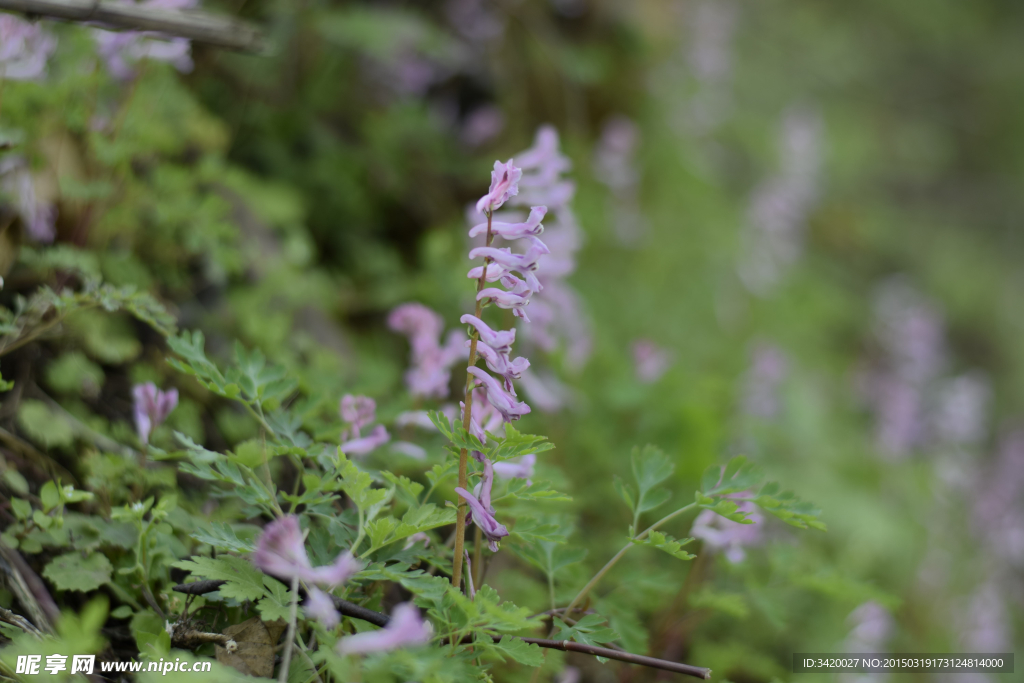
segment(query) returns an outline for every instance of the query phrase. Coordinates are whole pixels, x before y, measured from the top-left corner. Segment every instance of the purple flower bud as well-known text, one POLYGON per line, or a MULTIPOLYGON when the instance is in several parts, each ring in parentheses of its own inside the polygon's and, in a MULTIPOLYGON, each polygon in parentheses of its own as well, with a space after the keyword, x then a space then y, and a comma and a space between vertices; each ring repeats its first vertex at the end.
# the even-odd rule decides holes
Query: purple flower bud
POLYGON ((530 321, 524 309, 530 302, 528 294, 525 296, 497 288, 485 288, 477 294, 477 301, 488 300, 492 302, 500 308, 513 310, 513 314, 527 322, 530 321))
POLYGON ((178 404, 178 393, 176 389, 172 389, 165 392, 159 390, 152 382, 137 385, 133 388, 134 408, 134 418, 138 436, 143 443, 148 444, 150 435, 167 417, 178 404))
POLYGON ((353 654, 386 651, 405 646, 426 644, 432 638, 432 628, 421 617, 418 609, 411 603, 403 603, 396 606, 387 625, 382 630, 370 631, 344 637, 338 643, 338 651, 343 654, 353 654))
POLYGON ((524 455, 517 460, 511 460, 495 463, 493 466, 495 474, 499 477, 503 479, 519 478, 526 479, 528 486, 532 484, 531 479, 533 475, 537 455, 532 453, 524 455))
POLYGON ((512 272, 508 268, 496 263, 490 263, 485 266, 479 266, 472 269, 468 272, 467 277, 471 279, 478 280, 484 273, 486 267, 487 275, 485 279, 488 282, 495 282, 512 272))
MULTIPOLYGON (((544 227, 541 223, 547 212, 547 206, 533 206, 531 210, 527 221, 522 223, 512 223, 492 221, 491 226, 491 233, 507 240, 514 240, 529 236, 536 236, 543 233, 544 227)), ((487 231, 487 222, 473 226, 469 232, 469 237, 475 237, 479 235, 485 235, 487 231)))
POLYGON ((481 257, 489 258, 493 261, 507 268, 524 274, 528 272, 537 270, 540 257, 550 253, 550 249, 538 238, 530 236, 525 238, 531 243, 524 254, 513 254, 509 248, 479 247, 470 250, 469 259, 475 259, 481 257))
POLYGON ((501 384, 484 370, 477 367, 470 367, 466 371, 482 382, 485 389, 488 402, 502 415, 506 422, 514 421, 531 412, 530 407, 524 402, 519 402, 503 388, 501 384))
POLYGON ((258 541, 257 548, 251 558, 253 563, 264 572, 286 580, 298 579, 306 582, 327 586, 337 586, 361 570, 361 564, 348 553, 340 554, 332 565, 312 568, 305 550, 303 534, 296 516, 287 516, 266 525, 258 541))
POLYGON ((489 369, 505 378, 505 389, 511 392, 511 380, 517 380, 521 378, 522 374, 530 365, 529 360, 523 357, 517 357, 514 361, 510 361, 508 354, 499 354, 485 344, 478 344, 477 348, 479 355, 483 358, 489 369))
POLYGON ((389 441, 390 437, 387 431, 383 425, 377 425, 368 436, 348 440, 341 444, 341 449, 347 456, 362 456, 367 454, 389 441))
POLYGON ((472 522, 479 528, 487 539, 492 552, 498 552, 498 542, 503 538, 509 535, 507 528, 498 522, 490 510, 489 505, 485 506, 478 498, 464 488, 456 487, 455 492, 466 501, 470 508, 472 522))
POLYGON ((331 630, 340 623, 340 616, 329 594, 323 592, 319 588, 310 588, 307 599, 303 604, 303 609, 308 617, 318 620, 326 629, 331 630))
POLYGON ((355 396, 347 394, 342 397, 339 410, 341 418, 352 426, 352 434, 356 437, 360 436, 360 429, 374 421, 376 406, 374 399, 364 396, 355 396))
POLYGON ((508 353, 511 349, 511 345, 515 342, 516 329, 505 331, 494 331, 488 325, 478 318, 470 314, 465 314, 460 319, 461 323, 473 326, 478 332, 480 341, 489 346, 499 353, 508 353))
POLYGON ((499 161, 495 161, 491 183, 488 193, 479 200, 476 206, 478 212, 486 214, 499 208, 510 198, 518 194, 518 182, 522 176, 522 171, 513 164, 513 160, 509 159, 507 163, 503 164, 499 161))

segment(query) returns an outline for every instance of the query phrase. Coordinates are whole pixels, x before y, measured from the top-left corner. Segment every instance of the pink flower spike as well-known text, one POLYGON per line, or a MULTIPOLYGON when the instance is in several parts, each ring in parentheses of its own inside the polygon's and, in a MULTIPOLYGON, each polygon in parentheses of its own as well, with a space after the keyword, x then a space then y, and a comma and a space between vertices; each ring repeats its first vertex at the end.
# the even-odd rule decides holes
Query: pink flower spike
POLYGON ((307 600, 303 604, 303 608, 307 616, 320 622, 327 630, 331 630, 340 623, 340 616, 329 594, 326 593, 317 588, 311 588, 309 592, 307 600))
MULTIPOLYGON (((522 223, 512 223, 492 221, 491 226, 492 234, 499 236, 507 240, 514 240, 529 236, 536 236, 543 233, 544 227, 541 223, 547 212, 547 206, 533 206, 531 210, 527 221, 522 223)), ((487 234, 487 222, 473 226, 469 232, 470 237, 487 234)))
POLYGON ((367 454, 389 441, 390 437, 388 433, 383 425, 377 425, 368 436, 354 439, 345 442, 341 444, 341 449, 346 455, 353 456, 362 456, 367 454))
POLYGON ((491 183, 488 193, 479 200, 476 206, 478 212, 486 214, 499 208, 509 199, 518 194, 518 182, 522 176, 522 171, 513 164, 513 160, 509 159, 507 163, 503 164, 499 161, 495 161, 491 183))
POLYGON ((486 344, 499 353, 508 353, 511 349, 511 345, 515 342, 516 329, 505 331, 494 331, 485 323, 474 315, 466 314, 459 319, 461 323, 473 326, 478 332, 480 341, 486 344))
POLYGON ((338 651, 343 654, 353 654, 386 651, 405 646, 426 644, 431 639, 433 631, 428 622, 423 621, 417 608, 411 603, 401 603, 395 607, 387 625, 382 630, 370 631, 344 637, 338 643, 338 651))
POLYGON ((488 402, 502 415, 506 422, 514 421, 531 412, 530 407, 524 402, 519 402, 503 388, 501 384, 484 370, 478 367, 470 367, 466 371, 481 381, 485 388, 488 402))
POLYGON ((143 443, 148 444, 151 433, 164 421, 177 405, 178 401, 178 393, 176 389, 172 389, 166 392, 160 391, 153 382, 137 385, 133 388, 134 408, 134 418, 138 435, 143 443))
POLYGON ((499 264, 510 270, 517 271, 524 274, 529 271, 534 271, 538 269, 540 257, 550 253, 548 247, 537 237, 528 236, 526 238, 531 244, 523 254, 513 254, 509 248, 479 247, 472 249, 469 253, 469 259, 475 259, 481 257, 489 258, 494 262, 499 264))

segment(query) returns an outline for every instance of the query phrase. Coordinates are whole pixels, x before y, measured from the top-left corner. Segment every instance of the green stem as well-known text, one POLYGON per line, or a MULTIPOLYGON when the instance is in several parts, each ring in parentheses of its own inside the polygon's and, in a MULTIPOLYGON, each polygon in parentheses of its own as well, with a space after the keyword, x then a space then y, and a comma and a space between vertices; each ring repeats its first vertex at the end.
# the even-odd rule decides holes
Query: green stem
POLYGON ((299 587, 299 581, 297 576, 292 579, 291 587, 292 597, 288 626, 284 652, 278 678, 279 683, 287 683, 290 665, 290 661, 296 633, 296 629, 299 587))
MULTIPOLYGON (((457 512, 452 578, 452 586, 461 587, 463 556, 464 550, 467 503, 459 496, 457 512)), ((467 372, 463 426, 468 434, 471 423, 473 387, 474 377, 467 372)), ((468 490, 468 451, 463 447, 460 451, 459 466, 459 487, 468 490)), ((477 359, 477 348, 480 334, 474 330, 471 339, 470 352, 467 369, 475 366, 477 359)), ((485 258, 484 266, 477 284, 477 294, 483 289, 486 281, 487 268, 492 260, 485 258)), ((494 238, 491 231, 492 212, 488 211, 487 216, 488 227, 486 241, 488 247, 494 238)), ((482 301, 477 300, 475 308, 475 317, 481 318, 483 306, 482 301)))
POLYGON ((571 614, 573 610, 597 584, 634 545, 636 541, 642 540, 659 527, 695 507, 697 503, 691 503, 664 517, 633 538, 614 556, 609 560, 577 595, 562 614, 566 616, 571 614))

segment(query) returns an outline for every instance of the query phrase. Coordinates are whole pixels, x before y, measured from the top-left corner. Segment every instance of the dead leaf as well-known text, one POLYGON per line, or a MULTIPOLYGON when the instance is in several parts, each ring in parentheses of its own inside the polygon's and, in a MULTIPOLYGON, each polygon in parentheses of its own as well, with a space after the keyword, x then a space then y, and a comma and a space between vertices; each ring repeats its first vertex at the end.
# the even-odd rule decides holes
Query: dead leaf
POLYGON ((248 620, 224 629, 223 633, 234 639, 237 644, 237 651, 229 653, 224 647, 216 646, 216 660, 245 674, 269 678, 273 676, 276 645, 287 625, 282 619, 272 622, 264 622, 256 616, 248 620))

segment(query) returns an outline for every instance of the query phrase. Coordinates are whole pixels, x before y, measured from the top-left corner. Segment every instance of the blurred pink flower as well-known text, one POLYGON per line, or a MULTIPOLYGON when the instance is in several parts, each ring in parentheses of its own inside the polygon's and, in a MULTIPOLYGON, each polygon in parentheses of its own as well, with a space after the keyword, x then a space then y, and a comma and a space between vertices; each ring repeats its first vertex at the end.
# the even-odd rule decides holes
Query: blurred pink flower
POLYGON ((468 356, 468 352, 463 345, 464 336, 459 331, 451 331, 442 347, 440 339, 444 324, 440 315, 420 303, 405 303, 392 310, 388 318, 388 326, 392 330, 406 335, 410 341, 412 366, 405 376, 406 384, 413 396, 442 398, 448 395, 451 376, 450 368, 455 362, 468 356))
POLYGON ((331 630, 340 623, 340 616, 336 608, 330 595, 313 586, 309 591, 307 599, 303 604, 303 608, 307 616, 318 620, 326 629, 331 630))
MULTIPOLYGON (((193 65, 189 39, 164 36, 156 32, 114 31, 95 29, 92 34, 97 44, 97 52, 103 61, 109 73, 117 80, 129 80, 135 75, 134 64, 143 59, 151 59, 172 64, 180 72, 191 72, 193 65)), ((128 4, 136 4, 140 7, 172 11, 195 8, 198 4, 198 0, 150 0, 140 3, 122 1, 128 4)))
POLYGON ((340 585, 360 571, 363 565, 348 552, 339 554, 333 564, 313 568, 305 551, 303 534, 296 516, 286 516, 267 525, 258 539, 257 547, 251 558, 253 563, 264 572, 286 580, 297 578, 308 583, 331 587, 340 585))
POLYGON ((641 339, 634 342, 632 347, 635 373, 640 382, 647 384, 654 383, 664 375, 673 364, 672 352, 660 347, 649 340, 641 339))
POLYGON ((47 61, 56 48, 56 39, 41 28, 38 24, 23 20, 10 14, 0 14, 0 80, 37 80, 45 76, 47 61))
POLYGON ((133 387, 134 409, 134 419, 138 436, 143 443, 148 444, 151 432, 161 425, 178 404, 178 394, 177 389, 171 389, 166 392, 160 391, 153 382, 142 384, 133 387))
POLYGON ((724 551, 725 557, 732 563, 738 563, 745 558, 744 547, 760 544, 761 538, 761 526, 763 522, 763 516, 753 503, 743 501, 738 504, 738 510, 749 513, 747 519, 753 523, 745 524, 732 521, 710 510, 704 510, 695 518, 689 535, 703 540, 706 546, 712 549, 724 551))
POLYGON ((376 405, 374 399, 364 396, 355 396, 346 393, 340 401, 339 412, 342 420, 351 425, 351 435, 359 438, 361 428, 371 423, 375 420, 376 405))
POLYGON ((42 243, 52 243, 56 236, 56 228, 57 208, 51 203, 40 201, 36 192, 35 181, 26 161, 21 156, 13 155, 0 160, 0 189, 13 200, 14 206, 25 230, 31 240, 42 243))
POLYGON ((533 474, 537 456, 531 453, 514 460, 510 460, 494 463, 493 468, 496 475, 500 478, 504 479, 519 478, 526 479, 528 486, 532 484, 531 479, 533 474))
POLYGON ((761 342, 754 347, 750 366, 744 382, 743 399, 743 410, 746 414, 767 419, 774 417, 778 413, 780 386, 786 375, 788 363, 786 357, 780 349, 768 343, 761 342))
POLYGON ((342 452, 349 456, 362 456, 368 454, 389 441, 390 437, 386 429, 383 425, 377 425, 369 435, 344 441, 340 446, 342 452))
POLYGON ((343 637, 338 644, 338 651, 343 654, 353 654, 386 651, 401 647, 426 644, 432 636, 430 625, 422 619, 418 609, 411 603, 401 603, 395 607, 388 623, 383 629, 365 632, 343 637))

